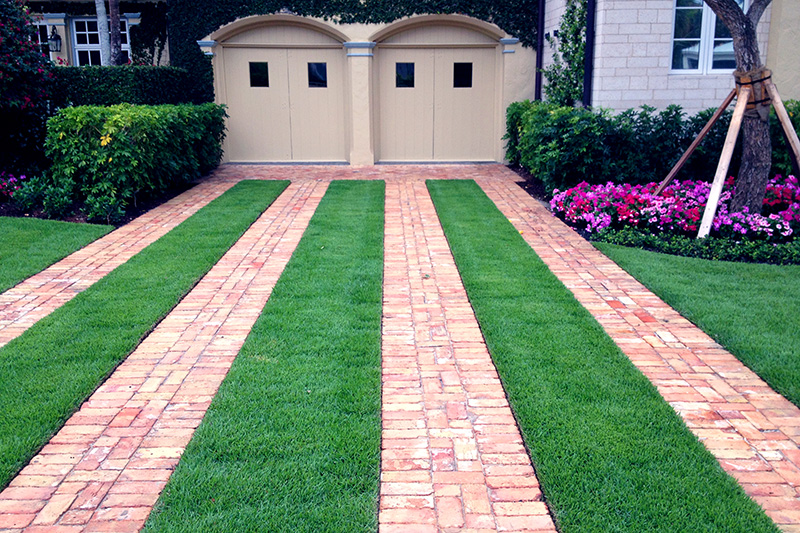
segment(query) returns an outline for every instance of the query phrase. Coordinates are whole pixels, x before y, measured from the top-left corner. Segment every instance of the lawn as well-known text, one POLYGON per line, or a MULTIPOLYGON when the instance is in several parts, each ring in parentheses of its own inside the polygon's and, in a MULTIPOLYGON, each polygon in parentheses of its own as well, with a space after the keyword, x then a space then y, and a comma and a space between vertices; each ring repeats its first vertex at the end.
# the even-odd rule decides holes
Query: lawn
POLYGON ((3 292, 113 230, 113 226, 101 225, 80 224, 31 218, 0 217, 0 281, 0 292, 3 292))
POLYGON ((267 182, 249 181, 238 184, 69 302, 40 321, 0 350, 0 487, 5 486, 9 481, 49 439, 78 407, 222 256, 286 187, 289 182, 267 182))
POLYGON ((381 428, 380 369, 381 301, 382 297, 384 182, 333 181, 296 250, 177 467, 147 523, 145 532, 206 531, 361 532, 376 531, 381 428))
POLYGON ((428 181, 428 186, 471 302, 528 447, 547 502, 561 532, 610 531, 736 532, 777 531, 774 524, 684 425, 646 377, 642 375, 542 261, 473 181, 428 181))
POLYGON ((800 407, 800 265, 783 266, 715 261, 668 255, 596 242, 596 247, 627 271, 685 317, 696 324, 761 377, 774 389, 800 407))

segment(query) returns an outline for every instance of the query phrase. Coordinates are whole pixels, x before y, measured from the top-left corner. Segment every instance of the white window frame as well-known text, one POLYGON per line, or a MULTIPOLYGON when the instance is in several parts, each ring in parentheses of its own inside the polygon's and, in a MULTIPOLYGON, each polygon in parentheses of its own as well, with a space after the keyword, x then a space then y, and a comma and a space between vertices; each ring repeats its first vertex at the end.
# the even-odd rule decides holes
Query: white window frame
POLYGON ((36 43, 38 46, 40 51, 44 54, 49 58, 50 56, 50 49, 48 40, 50 34, 51 28, 46 21, 42 20, 34 20, 32 25, 36 27, 36 33, 37 39, 36 43), (45 39, 43 42, 42 39, 41 30, 43 27, 45 30, 45 39))
MULTIPOLYGON (((675 42, 676 13, 680 9, 677 5, 677 0, 673 0, 673 21, 672 34, 669 53, 670 74, 679 75, 707 75, 730 74, 736 69, 713 69, 713 57, 715 34, 715 29, 717 17, 711 8, 703 1, 702 12, 701 33, 699 41, 698 66, 696 69, 674 69, 672 64, 675 42)), ((744 7, 745 13, 749 6, 749 0, 744 0, 744 7)))
MULTIPOLYGON (((97 21, 97 17, 78 17, 70 20, 70 28, 72 47, 73 64, 77 66, 90 66, 88 65, 80 65, 79 58, 79 51, 100 51, 100 44, 78 44, 77 39, 76 22, 84 22, 97 21)), ((125 16, 120 16, 120 22, 125 24, 125 31, 121 32, 126 35, 127 43, 121 45, 121 50, 127 53, 129 58, 131 57, 130 40, 130 30, 131 24, 125 16)))

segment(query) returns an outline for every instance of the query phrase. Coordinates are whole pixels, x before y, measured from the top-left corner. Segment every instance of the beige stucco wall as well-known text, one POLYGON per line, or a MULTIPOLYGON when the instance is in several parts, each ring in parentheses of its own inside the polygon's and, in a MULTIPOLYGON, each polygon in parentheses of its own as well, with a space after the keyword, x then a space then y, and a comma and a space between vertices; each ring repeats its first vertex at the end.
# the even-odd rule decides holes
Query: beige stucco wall
MULTIPOLYGON (((345 95, 343 103, 346 141, 346 159, 353 165, 373 164, 380 156, 380 95, 376 81, 382 46, 394 47, 447 46, 452 28, 467 28, 487 36, 488 41, 476 42, 474 46, 489 46, 494 52, 493 84, 496 88, 490 98, 492 109, 477 128, 490 132, 493 147, 487 160, 503 161, 504 155, 505 108, 512 102, 534 97, 535 51, 525 48, 497 27, 481 21, 458 15, 413 17, 390 24, 337 24, 332 22, 289 15, 274 15, 242 19, 226 26, 204 38, 201 48, 213 56, 217 102, 227 103, 226 82, 225 53, 230 47, 261 46, 254 41, 249 43, 246 33, 264 24, 292 25, 326 33, 341 43, 342 47, 339 52, 345 60, 345 95), (423 40, 418 42, 404 42, 414 38, 423 40), (429 31, 438 26, 442 31, 429 31)), ((454 136, 463 135, 466 128, 461 128, 454 136)), ((456 43, 456 48, 470 44, 456 43)))
POLYGON ((783 99, 791 99, 800 100, 800 0, 773 0, 767 64, 773 71, 773 78, 783 99))

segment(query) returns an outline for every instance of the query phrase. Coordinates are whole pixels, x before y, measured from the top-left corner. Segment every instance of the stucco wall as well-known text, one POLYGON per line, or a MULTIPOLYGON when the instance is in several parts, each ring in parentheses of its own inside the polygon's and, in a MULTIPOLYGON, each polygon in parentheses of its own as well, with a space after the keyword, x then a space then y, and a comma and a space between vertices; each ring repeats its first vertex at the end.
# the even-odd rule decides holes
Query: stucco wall
POLYGON ((783 99, 790 99, 800 100, 800 0, 773 0, 772 7, 772 26, 769 39, 769 49, 767 59, 767 64, 773 71, 773 78, 783 99))

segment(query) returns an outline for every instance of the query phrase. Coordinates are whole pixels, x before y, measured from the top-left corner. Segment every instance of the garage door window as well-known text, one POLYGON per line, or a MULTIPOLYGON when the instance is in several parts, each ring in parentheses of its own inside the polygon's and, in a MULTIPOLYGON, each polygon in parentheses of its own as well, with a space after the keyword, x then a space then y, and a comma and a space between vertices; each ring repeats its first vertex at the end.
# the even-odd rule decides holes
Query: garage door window
POLYGON ((308 82, 309 88, 327 88, 327 63, 308 63, 308 82))
POLYGON ((472 63, 454 63, 454 88, 472 88, 472 63))
POLYGON ((250 84, 251 87, 269 87, 269 77, 268 62, 249 62, 250 84))
POLYGON ((413 88, 415 85, 415 63, 396 63, 396 88, 413 88))

